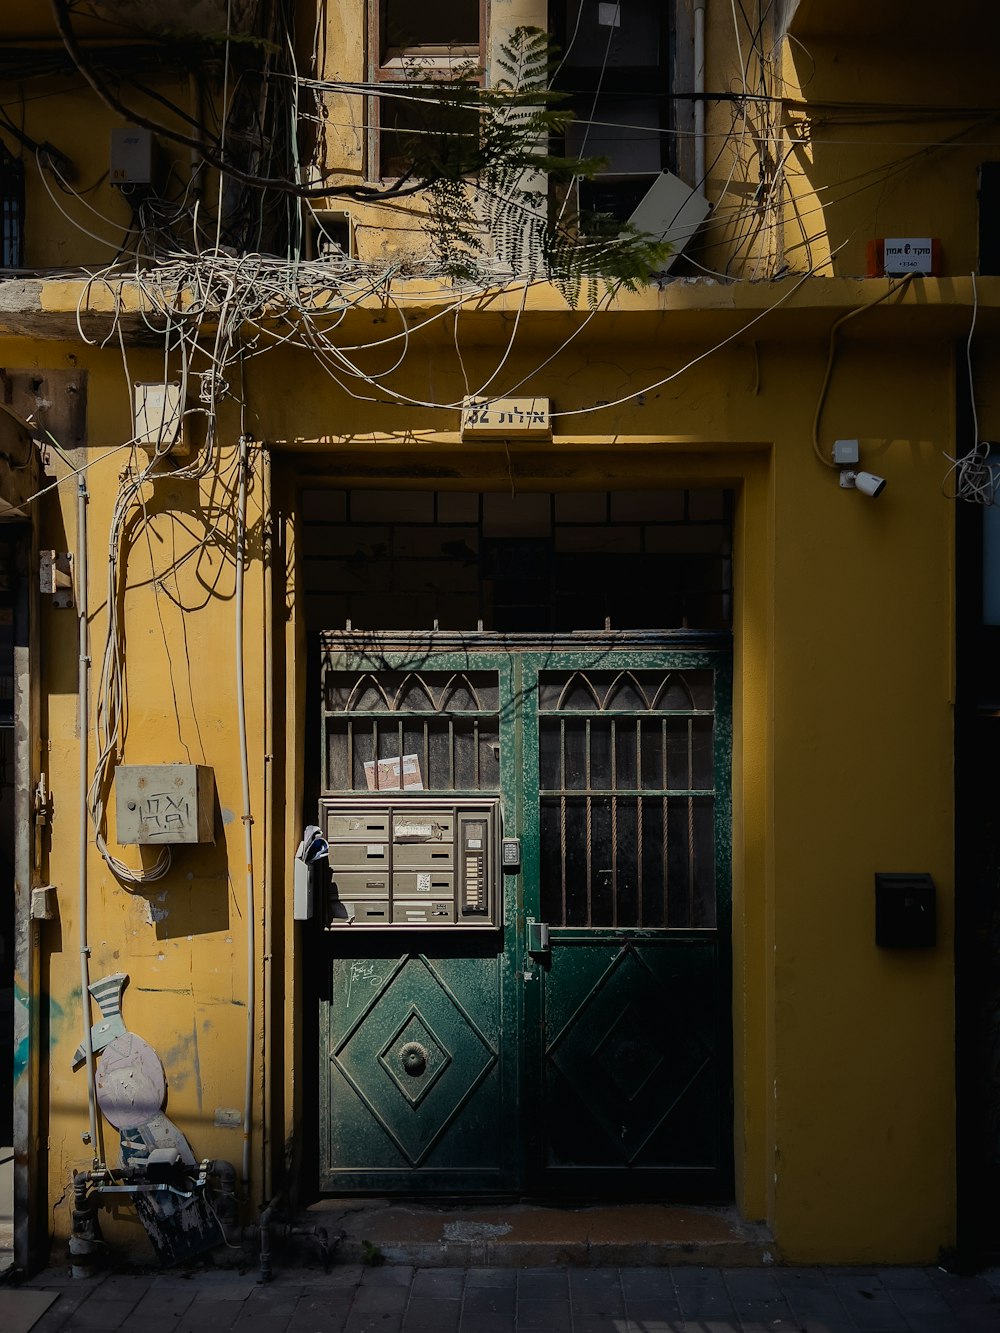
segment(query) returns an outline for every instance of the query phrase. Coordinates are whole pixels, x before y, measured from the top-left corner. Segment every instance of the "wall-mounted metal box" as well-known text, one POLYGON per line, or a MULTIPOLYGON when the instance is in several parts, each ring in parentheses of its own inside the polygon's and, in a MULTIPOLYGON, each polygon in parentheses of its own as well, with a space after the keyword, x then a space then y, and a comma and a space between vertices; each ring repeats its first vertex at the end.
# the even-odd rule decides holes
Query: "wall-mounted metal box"
POLYGON ((875 873, 876 908, 876 944, 881 947, 933 947, 936 942, 936 920, 935 887, 932 877, 925 873, 875 873))
POLYGON ((123 845, 177 844, 213 842, 215 794, 213 771, 207 766, 184 764, 122 766, 118 768, 115 781, 116 791, 117 841, 123 845))

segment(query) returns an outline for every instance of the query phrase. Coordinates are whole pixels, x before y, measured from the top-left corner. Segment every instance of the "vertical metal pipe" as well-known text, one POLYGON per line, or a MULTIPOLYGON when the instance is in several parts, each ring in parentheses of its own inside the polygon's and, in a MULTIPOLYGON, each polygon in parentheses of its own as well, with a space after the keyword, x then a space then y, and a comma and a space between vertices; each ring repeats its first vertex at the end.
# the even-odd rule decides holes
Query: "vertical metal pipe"
POLYGON ((264 958, 261 1048, 264 1074, 264 1088, 261 1144, 263 1196, 270 1199, 273 1189, 270 1129, 274 1107, 274 1043, 272 1030, 274 966, 274 855, 272 844, 274 753, 274 701, 272 543, 271 527, 272 501, 271 456, 266 448, 261 453, 263 617, 264 651, 264 719, 263 886, 264 958))
POLYGON ((695 159, 694 188, 704 192, 706 169, 705 124, 705 20, 706 0, 693 0, 693 91, 695 95, 694 108, 694 149, 695 159))
POLYGON ((255 907, 251 803, 246 718, 244 659, 244 581, 248 448, 249 438, 241 434, 239 442, 239 470, 235 565, 234 609, 235 619, 235 667, 243 804, 242 819, 244 830, 246 870, 246 919, 247 945, 246 966, 247 1014, 245 1088, 244 1092, 242 1178, 245 1189, 249 1184, 253 1105, 254 1043, 256 1001, 255 954, 255 907))
POLYGON ((87 515, 88 494, 85 473, 80 473, 77 491, 77 527, 76 590, 78 617, 79 788, 79 891, 78 914, 82 1024, 86 1068, 90 1145, 94 1166, 100 1159, 97 1129, 95 1071, 89 986, 88 892, 89 815, 88 811, 89 767, 89 629, 87 515))

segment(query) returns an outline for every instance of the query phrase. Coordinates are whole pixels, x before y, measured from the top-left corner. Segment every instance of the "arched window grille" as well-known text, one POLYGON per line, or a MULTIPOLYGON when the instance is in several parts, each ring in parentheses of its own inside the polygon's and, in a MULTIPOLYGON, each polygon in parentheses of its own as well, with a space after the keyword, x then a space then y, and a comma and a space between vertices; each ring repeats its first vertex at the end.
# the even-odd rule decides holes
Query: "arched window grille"
POLYGON ((23 163, 15 158, 0 143, 0 268, 17 268, 22 265, 23 247, 24 196, 24 176, 23 163))

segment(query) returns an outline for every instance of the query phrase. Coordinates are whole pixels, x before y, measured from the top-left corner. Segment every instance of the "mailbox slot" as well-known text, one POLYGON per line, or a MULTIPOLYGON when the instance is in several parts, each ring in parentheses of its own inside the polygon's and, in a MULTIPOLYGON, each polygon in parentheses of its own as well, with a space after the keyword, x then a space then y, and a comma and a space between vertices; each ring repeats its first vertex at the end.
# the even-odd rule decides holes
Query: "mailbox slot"
POLYGON ((329 841, 330 878, 324 917, 327 929, 495 928, 500 924, 501 884, 499 857, 501 821, 499 799, 473 798, 452 802, 395 795, 323 800, 319 822, 329 841))

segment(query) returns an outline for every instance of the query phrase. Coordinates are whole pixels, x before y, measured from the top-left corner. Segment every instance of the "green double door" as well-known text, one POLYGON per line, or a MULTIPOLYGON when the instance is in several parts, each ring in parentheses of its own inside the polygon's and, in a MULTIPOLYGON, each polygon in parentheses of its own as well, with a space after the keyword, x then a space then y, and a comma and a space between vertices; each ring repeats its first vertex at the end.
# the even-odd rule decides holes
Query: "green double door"
POLYGON ((327 1192, 524 1194, 556 1198, 725 1198, 731 1196, 730 863, 730 674, 728 644, 662 637, 591 649, 553 642, 542 651, 482 634, 471 651, 456 640, 448 650, 344 654, 342 640, 332 634, 322 641, 323 794, 332 797, 370 792, 375 764, 420 784, 391 794, 394 801, 496 796, 502 808, 504 838, 519 838, 520 861, 499 871, 503 925, 486 931, 454 926, 366 928, 335 922, 324 930, 320 952, 320 1188, 327 1192))

